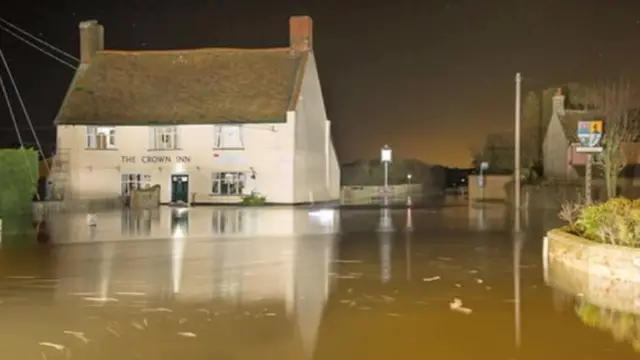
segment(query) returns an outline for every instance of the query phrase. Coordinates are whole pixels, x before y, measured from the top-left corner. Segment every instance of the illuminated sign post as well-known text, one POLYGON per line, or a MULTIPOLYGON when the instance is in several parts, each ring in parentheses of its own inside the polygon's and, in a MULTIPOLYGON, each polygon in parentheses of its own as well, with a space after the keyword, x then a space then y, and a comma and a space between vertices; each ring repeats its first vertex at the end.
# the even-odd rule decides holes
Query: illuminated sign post
POLYGON ((388 180, 389 174, 389 166, 392 161, 392 150, 390 146, 386 145, 381 148, 381 162, 384 167, 384 180, 383 197, 384 201, 381 213, 380 227, 380 231, 392 231, 393 227, 391 223, 390 213, 388 208, 389 186, 388 180))
POLYGON ((581 146, 575 148, 576 152, 582 153, 586 153, 587 157, 585 167, 585 201, 588 205, 592 203, 592 178, 593 154, 603 152, 602 141, 604 134, 604 120, 592 120, 588 121, 579 121, 577 129, 577 136, 581 146))

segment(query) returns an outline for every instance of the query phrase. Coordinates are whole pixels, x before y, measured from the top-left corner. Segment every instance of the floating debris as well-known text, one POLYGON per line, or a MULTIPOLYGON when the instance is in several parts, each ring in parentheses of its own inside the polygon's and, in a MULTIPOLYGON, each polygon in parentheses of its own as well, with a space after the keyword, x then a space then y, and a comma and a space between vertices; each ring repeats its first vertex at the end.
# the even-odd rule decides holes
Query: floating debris
POLYGON ((146 296, 146 293, 142 292, 117 292, 116 295, 119 296, 146 296))
POLYGON ((426 282, 430 282, 438 280, 442 279, 441 278, 440 276, 432 276, 434 277, 424 278, 423 277, 423 281, 426 282))
POLYGON ((456 283, 454 286, 457 288, 461 288, 463 286, 460 284, 456 283))
POLYGON ((371 310, 371 307, 363 306, 359 307, 360 310, 371 310))
POLYGON ((399 317, 400 315, 401 314, 393 313, 388 313, 388 316, 399 317))
POLYGON ((491 290, 493 288, 490 286, 485 286, 486 291, 487 290, 491 290))
POLYGON ((141 324, 137 322, 133 321, 132 320, 131 324, 133 327, 139 330, 143 330, 146 328, 141 324))
POLYGON ((39 342, 39 345, 53 348, 59 351, 63 351, 67 348, 63 345, 49 342, 39 342))
POLYGON ((119 338, 121 337, 119 333, 115 330, 109 326, 105 329, 109 332, 115 336, 119 338))
POLYGON ((200 309, 195 310, 198 312, 201 312, 207 315, 210 315, 210 311, 207 309, 202 308, 200 309))
POLYGON ((104 297, 84 297, 83 300, 97 302, 118 302, 118 299, 114 298, 104 297))
POLYGON ((188 320, 185 318, 180 318, 178 323, 181 324, 183 324, 187 322, 188 320))
POLYGON ((266 316, 276 316, 276 314, 271 312, 269 312, 264 315, 266 316))
POLYGON ((144 308, 140 310, 143 312, 166 312, 170 313, 174 312, 170 309, 161 307, 159 308, 144 308))
POLYGON ((479 271, 475 269, 470 270, 468 273, 471 274, 477 274, 479 271))
POLYGON ((178 332, 177 335, 185 337, 193 338, 196 337, 196 334, 192 332, 178 332))
POLYGON ((467 315, 472 313, 472 310, 463 306, 463 302, 459 299, 458 298, 454 298, 452 302, 449 305, 450 309, 467 315))
POLYGON ((484 282, 482 279, 478 278, 476 278, 476 282, 479 284, 485 283, 484 282))
POLYGON ((89 342, 90 340, 85 336, 83 332, 69 331, 64 331, 64 334, 70 335, 75 337, 83 341, 85 344, 89 342))
POLYGON ((453 261, 453 259, 448 257, 438 257, 435 259, 442 261, 453 261))
POLYGON ((381 296, 384 301, 388 302, 392 302, 396 300, 396 299, 390 296, 383 295, 381 296))

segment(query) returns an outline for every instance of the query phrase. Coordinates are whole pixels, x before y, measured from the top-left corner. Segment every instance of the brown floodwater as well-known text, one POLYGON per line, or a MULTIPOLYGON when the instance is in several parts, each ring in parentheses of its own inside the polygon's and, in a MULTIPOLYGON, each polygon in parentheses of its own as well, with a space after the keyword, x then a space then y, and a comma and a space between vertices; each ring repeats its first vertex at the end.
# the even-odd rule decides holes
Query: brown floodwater
POLYGON ((46 220, 50 240, 23 244, 2 243, 0 258, 0 360, 113 359, 327 359, 336 360, 383 359, 638 359, 634 346, 640 336, 640 320, 635 326, 636 312, 640 310, 636 285, 591 278, 543 260, 543 230, 554 225, 555 214, 531 213, 524 216, 525 231, 516 237, 513 232, 509 212, 496 205, 486 209, 470 209, 465 206, 400 210, 355 209, 315 211, 287 208, 194 208, 180 215, 170 209, 142 214, 101 213, 92 218, 97 226, 88 226, 86 214, 52 216, 46 220))

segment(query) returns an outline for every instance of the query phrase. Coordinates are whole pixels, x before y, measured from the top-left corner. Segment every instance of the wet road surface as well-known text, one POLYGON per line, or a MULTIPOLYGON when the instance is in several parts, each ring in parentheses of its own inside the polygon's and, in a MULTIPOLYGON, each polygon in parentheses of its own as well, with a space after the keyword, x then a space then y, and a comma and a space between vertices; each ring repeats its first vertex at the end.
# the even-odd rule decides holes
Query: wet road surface
POLYGON ((167 208, 147 213, 96 213, 96 227, 88 227, 86 213, 49 218, 50 243, 0 247, 0 359, 230 359, 636 359, 633 344, 640 333, 636 328, 633 302, 624 307, 617 300, 634 291, 632 286, 604 285, 594 288, 593 282, 542 260, 542 239, 545 228, 555 225, 542 220, 541 213, 526 216, 524 235, 513 235, 509 212, 496 205, 481 209, 453 206, 437 209, 370 209, 312 210, 301 208, 193 208, 179 214, 167 208))

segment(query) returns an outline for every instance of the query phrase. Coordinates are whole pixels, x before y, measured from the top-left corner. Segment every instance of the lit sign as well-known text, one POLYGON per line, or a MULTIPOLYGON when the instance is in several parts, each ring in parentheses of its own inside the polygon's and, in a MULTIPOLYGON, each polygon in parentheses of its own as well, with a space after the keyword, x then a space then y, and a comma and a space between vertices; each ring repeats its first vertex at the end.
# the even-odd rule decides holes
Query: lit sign
MULTIPOLYGON (((183 164, 191 162, 191 156, 173 156, 175 157, 167 156, 154 156, 147 155, 139 158, 141 163, 159 164, 166 163, 174 163, 183 164)), ((134 164, 138 162, 137 156, 121 156, 121 162, 125 164, 134 164)))

